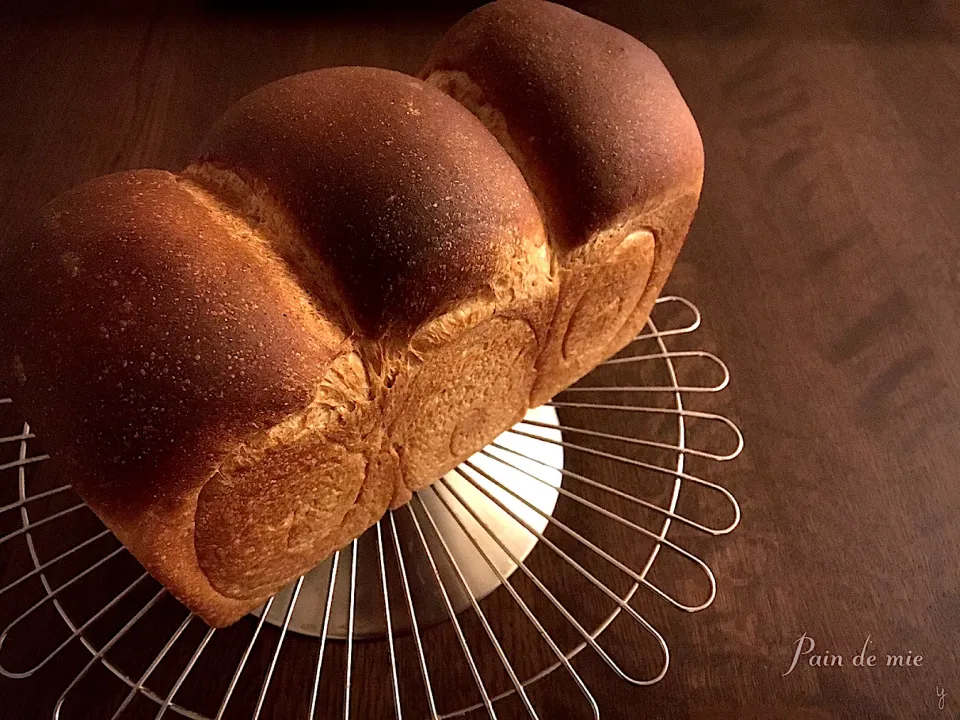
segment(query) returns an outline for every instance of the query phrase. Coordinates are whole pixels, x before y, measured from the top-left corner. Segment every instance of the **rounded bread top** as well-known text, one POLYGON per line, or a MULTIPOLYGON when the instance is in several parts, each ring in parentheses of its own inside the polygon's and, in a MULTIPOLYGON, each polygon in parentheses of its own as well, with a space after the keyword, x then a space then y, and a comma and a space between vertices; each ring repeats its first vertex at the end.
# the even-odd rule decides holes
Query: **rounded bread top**
POLYGON ((70 476, 77 485, 113 488, 101 501, 126 512, 161 492, 187 492, 225 450, 234 448, 236 437, 267 428, 308 404, 325 369, 336 356, 350 349, 348 340, 314 310, 308 298, 280 262, 266 254, 260 245, 232 238, 176 176, 164 171, 143 170, 103 176, 80 185, 49 203, 23 235, 0 246, 0 265, 16 272, 16 280, 0 288, 0 342, 14 394, 35 413, 31 418, 60 457, 97 474, 70 476))
POLYGON ((418 79, 392 71, 373 68, 341 67, 314 71, 276 81, 244 97, 228 110, 204 140, 198 160, 232 171, 248 182, 267 189, 272 199, 288 212, 303 241, 330 270, 345 307, 363 334, 372 340, 386 336, 407 338, 424 323, 465 300, 483 295, 502 276, 515 270, 515 258, 522 255, 531 228, 543 230, 537 206, 521 174, 499 143, 472 114, 452 99, 418 79))
POLYGON ((588 241, 592 235, 688 183, 699 191, 703 166, 703 150, 696 124, 675 84, 656 54, 629 34, 560 5, 536 0, 501 0, 482 7, 465 16, 445 35, 421 75, 426 78, 433 71, 464 72, 482 93, 484 102, 502 115, 519 163, 543 205, 551 241, 573 248, 588 241))

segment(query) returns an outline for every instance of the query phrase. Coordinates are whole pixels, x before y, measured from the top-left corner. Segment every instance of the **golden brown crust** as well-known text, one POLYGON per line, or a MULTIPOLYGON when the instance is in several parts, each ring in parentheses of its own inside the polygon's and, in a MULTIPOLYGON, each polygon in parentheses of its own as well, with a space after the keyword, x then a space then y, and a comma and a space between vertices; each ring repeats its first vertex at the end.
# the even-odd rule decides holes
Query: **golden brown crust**
POLYGON ((635 210, 674 192, 678 187, 699 182, 702 171, 702 146, 696 125, 667 70, 655 53, 627 33, 559 5, 538 0, 500 0, 469 13, 447 32, 420 75, 425 78, 436 72, 453 71, 465 74, 480 91, 485 102, 503 114, 509 135, 518 153, 513 155, 544 207, 550 240, 563 248, 573 248, 588 242, 595 233, 628 220, 635 210))
POLYGON ((517 191, 524 183, 509 157, 468 111, 422 81, 396 72, 372 68, 346 67, 309 72, 271 83, 237 102, 212 129, 201 148, 200 159, 262 182, 297 221, 306 241, 331 268, 337 285, 363 335, 374 339, 389 333, 405 341, 423 323, 463 301, 485 292, 505 255, 520 248, 518 236, 529 215, 537 212, 528 193, 517 191))
POLYGON ((309 402, 325 368, 342 349, 345 338, 316 313, 286 269, 260 247, 228 235, 171 173, 139 171, 108 176, 84 184, 46 206, 32 230, 0 248, 2 267, 16 270, 16 280, 0 288, 0 342, 5 363, 19 367, 12 393, 52 448, 77 490, 148 569, 199 612, 214 620, 246 609, 227 610, 198 567, 193 550, 193 519, 197 492, 238 438, 271 426, 309 402))
POLYGON ((466 433, 458 412, 475 422, 480 405, 490 405, 483 422, 471 430, 479 448, 522 414, 532 381, 532 368, 548 333, 556 297, 549 250, 535 201, 508 155, 467 110, 422 82, 383 69, 339 68, 309 73, 272 84, 241 101, 211 133, 201 159, 185 172, 203 190, 225 200, 282 258, 326 313, 351 318, 367 385, 343 393, 337 408, 346 437, 283 429, 244 448, 205 487, 198 502, 197 547, 200 564, 216 588, 230 597, 261 596, 343 545, 381 516, 388 503, 405 503, 410 491, 434 479, 472 450, 450 436, 466 433), (483 376, 488 382, 466 383, 447 399, 448 424, 416 411, 427 389, 466 376, 483 376), (515 318, 525 329, 522 343, 463 354, 471 338, 485 337, 504 323, 494 315, 515 318), (491 403, 487 367, 498 367, 497 387, 505 386, 504 373, 521 356, 530 370, 520 374, 523 389, 491 403), (374 422, 354 419, 344 408, 348 399, 361 395, 369 398, 361 412, 374 422), (324 149, 322 162, 310 157, 315 145, 324 149), (277 489, 271 479, 284 475, 292 479, 277 489), (362 149, 354 142, 358 132, 369 141, 362 149), (258 133, 251 133, 250 118, 256 118, 258 133))
POLYGON ((522 171, 542 210, 558 267, 560 294, 549 336, 539 357, 530 406, 543 403, 631 341, 645 321, 679 252, 695 210, 702 182, 703 152, 697 127, 672 79, 655 54, 628 34, 558 5, 537 0, 499 0, 464 16, 445 36, 420 75, 470 109, 500 141, 522 171))
POLYGON ((96 459, 96 478, 76 478, 85 487, 110 487, 117 512, 134 511, 158 492, 184 494, 195 488, 190 476, 206 468, 223 451, 220 438, 272 425, 309 402, 324 368, 342 351, 346 339, 317 314, 284 267, 257 246, 244 244, 227 235, 170 173, 146 170, 101 177, 70 191, 45 207, 33 230, 0 248, 4 267, 15 269, 17 281, 3 286, 5 358, 18 357, 24 379, 17 394, 28 400, 38 422, 77 458, 96 459))
POLYGON ((422 81, 385 70, 341 67, 280 80, 239 101, 212 130, 197 161, 180 176, 158 171, 123 173, 93 181, 50 203, 30 232, 0 247, 0 265, 17 271, 16 282, 0 288, 0 372, 87 502, 148 569, 189 607, 214 626, 228 624, 360 533, 519 419, 527 407, 551 396, 630 340, 644 321, 681 245, 698 199, 703 155, 694 123, 659 60, 632 38, 563 8, 517 0, 486 7, 463 20, 442 44, 422 81))

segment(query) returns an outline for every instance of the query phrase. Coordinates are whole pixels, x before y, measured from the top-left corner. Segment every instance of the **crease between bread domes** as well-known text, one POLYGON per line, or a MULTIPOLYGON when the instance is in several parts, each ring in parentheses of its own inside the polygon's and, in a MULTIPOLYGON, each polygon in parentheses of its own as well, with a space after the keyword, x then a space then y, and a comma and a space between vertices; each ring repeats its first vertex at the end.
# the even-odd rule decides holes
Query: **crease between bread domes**
MULTIPOLYGON (((591 237, 589 243, 567 248, 557 232, 541 232, 535 255, 522 255, 518 246, 511 260, 523 270, 519 273, 502 268, 486 287, 488 292, 466 300, 433 318, 416 331, 404 347, 372 339, 353 341, 363 335, 329 269, 301 234, 291 216, 271 194, 264 183, 207 161, 188 167, 177 179, 209 209, 216 220, 260 245, 285 269, 309 298, 314 315, 326 322, 333 321, 343 335, 345 350, 331 364, 356 362, 362 368, 363 382, 353 388, 362 387, 366 403, 375 403, 391 390, 397 375, 416 369, 422 355, 496 315, 497 299, 512 296, 529 281, 556 283, 560 265, 576 264, 580 255, 620 235, 624 226, 614 227, 591 237)), ((358 411, 357 406, 345 410, 337 405, 333 397, 354 398, 358 395, 331 387, 326 379, 317 386, 314 401, 274 426, 256 433, 225 458, 211 478, 221 473, 225 463, 248 463, 268 448, 294 443, 308 434, 321 434, 335 421, 358 411)), ((483 94, 466 73, 438 71, 426 77, 426 83, 443 91, 478 118, 519 169, 537 207, 542 227, 549 216, 543 204, 550 198, 545 188, 540 188, 520 149, 513 142, 503 114, 483 99, 483 94)), ((402 456, 402 442, 392 437, 392 427, 386 427, 382 440, 402 456)), ((545 350, 546 339, 530 322, 526 323, 537 338, 538 356, 545 350)), ((558 308, 553 306, 544 326, 552 328, 558 308)), ((409 489, 415 482, 403 473, 402 482, 409 489)), ((376 453, 383 449, 383 443, 369 451, 376 453)), ((362 440, 374 430, 366 427, 362 440)), ((646 287, 653 279, 647 276, 646 287)))
MULTIPOLYGON (((359 415, 374 405, 385 403, 399 376, 412 381, 425 357, 497 315, 499 307, 511 305, 516 296, 540 296, 546 285, 556 285, 552 249, 539 222, 536 227, 520 230, 525 239, 507 243, 511 251, 482 294, 461 302, 425 323, 405 342, 362 339, 362 334, 350 317, 329 271, 305 242, 284 210, 259 183, 208 163, 190 166, 177 181, 205 206, 215 221, 227 228, 238 241, 255 243, 303 291, 315 318, 338 329, 344 349, 330 364, 310 403, 273 426, 253 433, 226 453, 215 471, 204 481, 198 492, 198 514, 205 489, 214 478, 220 484, 231 487, 235 473, 252 468, 275 450, 295 449, 298 443, 328 435, 331 443, 343 426, 357 425, 352 445, 361 448, 366 469, 360 485, 351 490, 351 503, 341 503, 329 531, 311 539, 316 544, 328 542, 353 519, 353 507, 361 514, 368 509, 358 505, 370 480, 369 469, 379 455, 393 453, 402 469, 389 506, 396 507, 408 501, 411 493, 436 479, 407 474, 402 432, 394 433, 395 422, 379 428, 364 423, 359 415), (536 250, 531 254, 520 251, 532 242, 536 250)), ((296 517, 309 502, 300 502, 281 520, 291 537, 295 531, 296 517)), ((540 347, 546 339, 529 320, 513 317, 524 322, 540 347)), ((200 534, 195 523, 194 536, 199 558, 203 556, 200 534)), ((449 442, 450 451, 457 446, 456 433, 465 431, 459 424, 449 442)), ((554 306, 550 304, 546 327, 551 323, 554 306)))
MULTIPOLYGON (((207 165, 193 165, 176 178, 210 213, 213 220, 227 229, 238 241, 256 244, 271 259, 278 270, 290 275, 295 285, 303 292, 311 313, 323 328, 336 328, 343 350, 330 361, 308 404, 271 427, 254 432, 225 453, 217 467, 202 483, 197 492, 199 513, 201 495, 213 479, 230 487, 237 472, 253 467, 275 449, 294 446, 308 438, 325 436, 325 442, 345 448, 345 443, 335 440, 338 431, 355 420, 359 433, 354 443, 363 450, 365 466, 379 449, 367 447, 367 437, 374 430, 354 419, 376 400, 368 365, 353 340, 358 333, 332 282, 329 270, 299 236, 283 209, 265 193, 230 171, 207 165)), ((351 504, 339 503, 343 511, 326 535, 332 534, 363 493, 362 481, 352 494, 351 504)), ((295 533, 300 504, 280 522, 286 523, 289 537, 295 533)), ((195 523, 193 540, 199 545, 198 531, 195 523)))
MULTIPOLYGON (((352 315, 349 288, 340 286, 333 270, 268 185, 245 167, 226 168, 207 160, 186 169, 180 179, 235 236, 258 244, 306 296, 314 316, 339 332, 343 349, 330 363, 309 404, 272 426, 239 442, 198 492, 197 518, 211 479, 230 488, 233 473, 239 473, 239 505, 268 501, 271 488, 263 488, 262 498, 250 493, 262 477, 255 466, 304 458, 303 450, 323 441, 342 450, 341 456, 362 459, 363 471, 358 483, 344 480, 342 487, 314 473, 324 494, 307 477, 289 480, 311 488, 313 494, 299 494, 274 516, 270 531, 284 531, 286 550, 315 548, 315 558, 350 541, 342 535, 352 516, 359 532, 377 519, 369 506, 359 507, 371 480, 371 468, 386 448, 399 465, 389 505, 395 508, 505 430, 550 389, 577 379, 613 336, 624 333, 651 285, 658 247, 655 229, 643 224, 648 212, 664 199, 646 197, 643 206, 624 209, 621 220, 578 239, 548 227, 553 193, 542 186, 525 153, 512 141, 505 116, 487 102, 465 72, 446 83, 446 95, 476 118, 478 130, 500 149, 532 203, 533 214, 521 225, 489 223, 486 230, 499 252, 486 281, 467 299, 434 308, 434 316, 412 330, 389 328, 371 336, 352 315), (569 296, 566 311, 548 299, 559 286, 561 273, 602 270, 636 238, 646 235, 649 243, 648 273, 627 296, 611 299, 603 309, 594 308, 589 285, 569 296), (446 347, 462 348, 465 336, 490 338, 494 326, 527 348, 507 362, 499 355, 462 361, 472 371, 446 378, 457 413, 436 405, 436 357, 443 357, 459 368, 462 360, 446 347), (299 518, 314 518, 312 527, 327 528, 324 533, 297 532, 299 518), (363 423, 366 408, 382 410, 373 425, 363 423), (559 360, 551 359, 551 337, 559 337, 559 360), (426 362, 434 363, 429 373, 418 372, 426 362), (338 445, 337 432, 351 435, 338 445), (476 373, 487 382, 472 382, 476 373), (561 380, 542 380, 557 373, 561 380), (295 535, 306 544, 291 543, 295 535), (589 310, 581 319, 581 304, 589 310)), ((230 534, 210 534, 208 521, 203 538, 195 526, 194 536, 202 569, 210 553, 220 553, 211 566, 232 562, 235 574, 248 572, 229 554, 230 534)), ((313 469, 309 459, 289 468, 292 473, 308 475, 313 469)), ((262 577, 253 584, 252 570, 247 582, 261 592, 270 586, 262 577)))

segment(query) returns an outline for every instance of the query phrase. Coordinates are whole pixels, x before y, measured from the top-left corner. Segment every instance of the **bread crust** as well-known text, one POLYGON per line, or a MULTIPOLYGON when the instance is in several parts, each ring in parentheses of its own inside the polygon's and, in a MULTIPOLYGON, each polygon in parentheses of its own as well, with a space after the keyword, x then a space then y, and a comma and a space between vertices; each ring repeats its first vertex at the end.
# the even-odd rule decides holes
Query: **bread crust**
POLYGON ((84 499, 153 575, 212 626, 230 624, 425 487, 634 337, 666 280, 695 210, 702 177, 702 147, 690 114, 657 56, 623 33, 550 3, 509 0, 479 9, 452 28, 419 79, 372 68, 333 68, 282 79, 243 98, 212 129, 194 162, 179 175, 149 169, 92 180, 50 203, 24 235, 0 247, 0 264, 17 272, 14 281, 0 288, 0 374, 84 499))
POLYGON ((309 247, 325 261, 359 331, 367 338, 406 340, 426 322, 466 300, 487 293, 493 278, 503 273, 505 256, 521 251, 523 229, 533 220, 539 222, 535 205, 511 159, 467 110, 420 80, 400 73, 376 68, 342 67, 310 72, 276 81, 239 100, 215 125, 201 146, 200 159, 268 186, 277 202, 290 212, 309 247))
POLYGON ((627 33, 562 6, 538 0, 503 0, 485 5, 462 18, 445 35, 420 74, 425 78, 442 71, 462 73, 479 89, 483 101, 502 115, 510 139, 511 154, 541 201, 551 242, 566 250, 589 243, 598 232, 630 221, 636 212, 678 192, 678 188, 698 186, 702 179, 703 151, 698 129, 671 77, 655 53, 627 33))
POLYGON ((560 297, 548 340, 541 355, 530 405, 540 405, 628 343, 643 326, 681 248, 698 202, 703 173, 703 150, 697 126, 667 70, 653 51, 626 33, 560 5, 534 0, 502 0, 483 6, 461 19, 442 39, 420 76, 469 108, 498 139, 522 171, 540 206, 559 270, 560 297))
POLYGON ((310 401, 327 365, 349 348, 349 340, 318 314, 284 267, 258 245, 227 234, 170 172, 148 170, 116 174, 90 181, 45 206, 34 226, 18 239, 0 246, 0 262, 17 275, 0 289, 0 342, 13 396, 45 440, 77 491, 147 568, 193 609, 214 623, 231 620, 250 607, 221 597, 196 565, 193 529, 197 493, 237 440, 275 425, 310 401))

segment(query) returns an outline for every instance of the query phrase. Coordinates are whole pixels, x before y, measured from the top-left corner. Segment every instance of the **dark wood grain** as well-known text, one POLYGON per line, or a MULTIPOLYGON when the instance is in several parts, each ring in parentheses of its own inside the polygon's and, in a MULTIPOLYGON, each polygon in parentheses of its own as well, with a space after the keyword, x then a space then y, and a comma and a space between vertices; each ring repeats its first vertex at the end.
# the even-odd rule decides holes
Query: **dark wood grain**
MULTIPOLYGON (((717 351, 732 368, 732 387, 710 407, 730 414, 744 430, 748 449, 739 460, 709 472, 741 499, 744 523, 734 534, 711 542, 687 538, 717 572, 720 593, 713 607, 693 616, 650 606, 673 651, 672 669, 652 688, 630 687, 585 652, 577 662, 607 718, 955 718, 960 712, 960 278, 960 10, 950 2, 903 0, 885 3, 731 1, 710 3, 583 2, 576 7, 639 36, 659 52, 691 106, 705 140, 707 173, 700 211, 668 289, 696 301, 706 318, 697 345, 717 351), (804 632, 822 649, 845 655, 844 667, 801 666, 785 678, 796 642, 804 632), (867 634, 878 656, 911 651, 924 657, 921 668, 850 667, 867 634), (937 687, 946 690, 944 711, 937 709, 937 687)), ((233 101, 264 82, 306 69, 339 64, 380 65, 414 73, 462 6, 423 11, 415 5, 265 16, 254 4, 237 13, 221 2, 199 9, 74 13, 50 10, 4 11, 0 39, 0 216, 4 235, 13 234, 42 203, 81 180, 126 167, 182 167, 210 123, 233 101)), ((55 663, 34 679, 0 682, 0 718, 47 718, 69 672, 55 663)), ((357 656, 354 717, 391 717, 383 647, 369 645, 357 656)), ((304 717, 312 668, 306 661, 278 675, 264 718, 304 717)), ((649 647, 619 619, 604 638, 610 651, 638 673, 649 666, 649 647)), ((105 677, 78 687, 74 717, 107 718, 117 704, 105 677)), ((576 688, 560 680, 533 691, 545 718, 569 717, 577 699, 576 688)), ((467 695, 471 680, 451 663, 434 674, 435 689, 444 700, 467 695)), ((437 658, 458 656, 456 640, 429 632, 437 658)), ((616 476, 599 460, 581 457, 583 472, 616 476)), ((224 691, 201 685, 183 690, 191 700, 224 691)), ((333 690, 343 659, 334 655, 327 672, 333 690)), ((131 707, 131 717, 149 717, 156 711, 147 703, 131 707)), ((555 564, 540 554, 530 562, 547 574, 555 564)), ((523 717, 520 705, 505 704, 500 717, 523 717)), ((495 619, 502 595, 484 601, 495 619)), ((260 670, 269 660, 269 649, 250 661, 260 670)), ((545 658, 531 652, 527 673, 545 658)), ((174 661, 160 685, 176 678, 174 661)))

